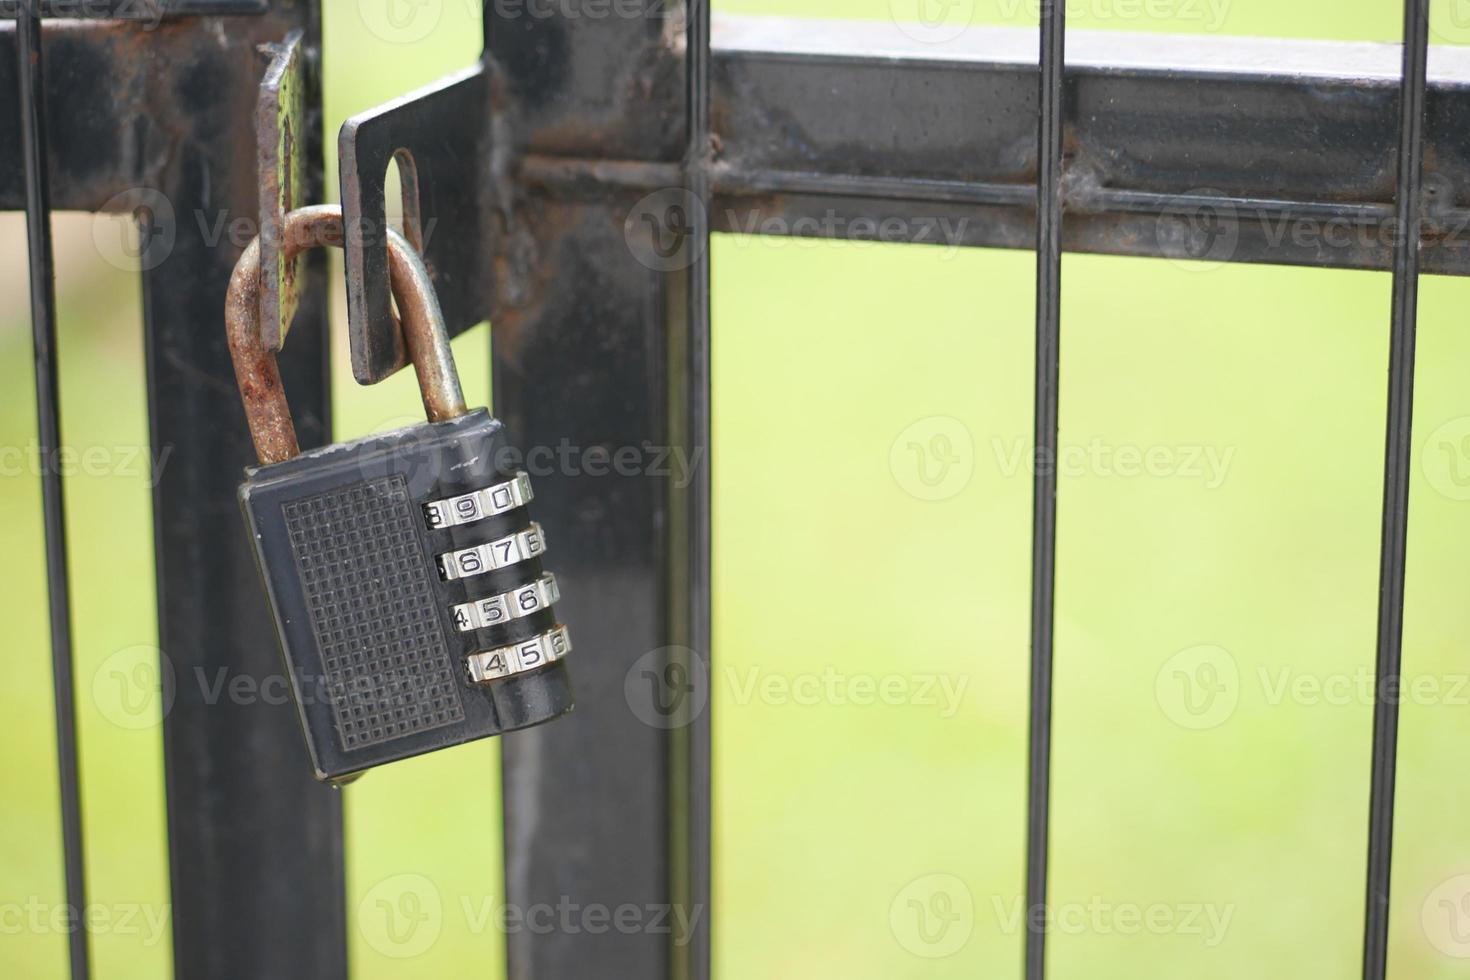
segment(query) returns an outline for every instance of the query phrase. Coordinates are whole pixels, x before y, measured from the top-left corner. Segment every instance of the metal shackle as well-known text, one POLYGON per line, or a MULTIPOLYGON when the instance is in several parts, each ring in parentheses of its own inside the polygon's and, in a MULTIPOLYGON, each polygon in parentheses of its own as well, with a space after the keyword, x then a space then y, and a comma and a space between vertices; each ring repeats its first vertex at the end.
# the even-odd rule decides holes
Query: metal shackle
MULTIPOLYGON (((259 315, 260 276, 260 243, 258 235, 245 249, 233 270, 225 302, 227 340, 252 437, 261 464, 275 463, 297 456, 300 451, 274 352, 262 343, 259 315)), ((467 410, 449 343, 448 333, 429 273, 420 256, 401 234, 389 227, 387 235, 391 289, 399 311, 399 327, 416 374, 428 420, 438 423, 464 414, 467 410)), ((343 225, 340 205, 317 205, 288 212, 282 231, 284 257, 288 263, 306 248, 343 246, 343 225)))

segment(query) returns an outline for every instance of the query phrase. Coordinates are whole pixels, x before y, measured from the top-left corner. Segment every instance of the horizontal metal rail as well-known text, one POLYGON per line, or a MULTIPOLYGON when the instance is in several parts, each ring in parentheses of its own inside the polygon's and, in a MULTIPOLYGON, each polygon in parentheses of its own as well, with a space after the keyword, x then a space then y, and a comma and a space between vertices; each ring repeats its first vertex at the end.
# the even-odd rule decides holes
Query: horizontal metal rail
MULTIPOLYGON (((1389 270, 1399 229, 1393 205, 1397 147, 1398 47, 1380 44, 1070 31, 1063 196, 1069 217, 1062 244, 1069 251, 1389 270)), ((886 237, 899 221, 897 240, 975 246, 1034 248, 1036 49, 1030 29, 974 28, 946 44, 924 44, 889 23, 719 16, 712 29, 711 125, 719 150, 708 163, 714 198, 709 223, 714 230, 862 238, 886 237)), ((50 99, 87 109, 58 120, 53 134, 54 200, 59 209, 126 208, 125 189, 155 184, 167 159, 129 153, 141 118, 167 131, 166 104, 149 104, 150 93, 177 90, 155 80, 145 85, 132 55, 138 25, 64 20, 47 33, 50 99), (86 163, 99 146, 114 146, 129 166, 102 172, 86 163), (102 100, 90 86, 101 75, 118 80, 102 100)), ((1470 51, 1436 46, 1430 50, 1425 125, 1423 268, 1427 273, 1470 275, 1470 51)), ((633 154, 590 128, 584 131, 531 132, 519 176, 533 192, 558 198, 601 198, 627 191, 683 186, 681 162, 650 141, 633 154)), ((24 201, 16 144, 0 142, 0 209, 19 209, 24 201)), ((14 85, 13 45, 0 42, 0 89, 14 85)), ((16 107, 0 104, 0 131, 17 131, 16 107)), ((191 59, 160 62, 179 72, 191 69, 191 59)))
MULTIPOLYGON (((1393 204, 1397 153, 1399 52, 1397 45, 1068 31, 1062 191, 1068 218, 1062 246, 1068 251, 1389 270, 1399 229, 1393 204)), ((712 72, 713 124, 720 152, 710 164, 715 230, 1023 248, 1035 247, 1037 52, 1031 29, 973 28, 947 44, 924 44, 887 23, 716 16, 712 72)), ((1421 228, 1425 272, 1470 275, 1470 50, 1433 48, 1427 89, 1425 199, 1421 228)), ((549 197, 587 197, 680 186, 677 161, 606 159, 595 145, 568 145, 562 132, 555 147, 530 144, 523 179, 549 197)))

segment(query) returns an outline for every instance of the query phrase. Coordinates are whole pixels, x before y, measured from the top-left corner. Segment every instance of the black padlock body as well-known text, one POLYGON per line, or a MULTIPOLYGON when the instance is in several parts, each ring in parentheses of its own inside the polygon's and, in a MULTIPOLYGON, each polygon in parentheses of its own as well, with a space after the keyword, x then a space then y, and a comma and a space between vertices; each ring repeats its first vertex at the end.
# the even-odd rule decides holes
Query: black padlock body
POLYGON ((281 463, 248 469, 239 496, 278 630, 284 660, 317 778, 337 780, 377 765, 548 721, 573 708, 565 660, 483 685, 472 681, 466 666, 469 655, 513 644, 558 626, 555 606, 495 626, 463 632, 453 623, 453 606, 535 582, 543 573, 539 555, 482 575, 446 581, 435 557, 526 530, 532 521, 527 505, 468 524, 432 529, 423 505, 487 488, 516 476, 495 467, 506 455, 503 426, 482 408, 447 422, 429 423, 311 451, 281 463))

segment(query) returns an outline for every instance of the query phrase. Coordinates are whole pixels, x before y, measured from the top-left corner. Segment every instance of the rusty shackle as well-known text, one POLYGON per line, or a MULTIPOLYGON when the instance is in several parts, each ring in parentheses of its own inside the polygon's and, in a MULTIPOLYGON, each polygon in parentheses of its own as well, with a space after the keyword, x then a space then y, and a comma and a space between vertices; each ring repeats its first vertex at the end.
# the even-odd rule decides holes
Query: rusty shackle
MULTIPOLYGON (((246 247, 233 270, 225 302, 227 339, 252 438, 261 464, 275 463, 297 456, 300 451, 274 352, 265 347, 261 338, 259 314, 260 274, 260 242, 258 236, 246 247)), ((390 228, 387 233, 391 288, 399 311, 399 326, 416 373, 428 420, 438 423, 464 414, 467 410, 449 344, 447 328, 427 269, 419 255, 401 234, 390 228)), ((296 209, 285 216, 282 247, 288 263, 306 248, 343 246, 343 225, 340 205, 319 205, 296 209)))

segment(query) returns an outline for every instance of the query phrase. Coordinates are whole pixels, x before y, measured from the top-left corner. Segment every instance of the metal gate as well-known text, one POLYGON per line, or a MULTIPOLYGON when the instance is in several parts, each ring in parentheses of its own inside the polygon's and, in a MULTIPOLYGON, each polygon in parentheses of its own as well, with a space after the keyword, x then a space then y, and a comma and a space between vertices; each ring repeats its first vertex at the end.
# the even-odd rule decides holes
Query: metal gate
MULTIPOLYGON (((1470 274, 1463 238, 1470 198, 1470 59, 1445 50, 1428 72, 1428 0, 1406 0, 1401 64, 1361 45, 1077 33, 1064 56, 1064 3, 1043 2, 1039 34, 975 29, 940 47, 882 24, 716 17, 703 0, 627 0, 623 16, 596 15, 600 0, 564 0, 532 18, 487 2, 483 60, 441 84, 351 122, 342 136, 342 191, 348 218, 382 224, 388 161, 404 174, 406 221, 440 224, 423 245, 453 331, 492 319, 496 408, 520 445, 671 445, 704 462, 688 486, 641 479, 591 483, 556 474, 538 484, 544 513, 562 514, 557 567, 571 581, 566 614, 598 648, 574 665, 581 705, 572 719, 504 741, 506 897, 524 908, 569 894, 581 902, 704 908, 690 944, 649 933, 510 935, 510 977, 709 977, 712 795, 710 711, 660 729, 641 724, 620 696, 628 667, 649 649, 689 649, 707 671, 711 633, 709 233, 769 229, 744 217, 778 215, 788 233, 881 238, 881 219, 926 214, 959 218, 965 245, 1036 249, 1035 447, 1056 451, 1061 251, 1392 270, 1391 336, 1363 977, 1385 976, 1398 705, 1390 689, 1400 670, 1418 272, 1470 274), (1358 230, 1341 248, 1291 233, 1316 221, 1358 230), (531 382, 560 382, 565 398, 533 400, 531 382), (643 234, 653 262, 629 250, 628 235, 643 234)), ((127 208, 146 225, 154 216, 123 191, 147 187, 185 208, 253 215, 261 204, 254 143, 264 62, 254 50, 301 32, 301 203, 323 194, 316 0, 38 0, 20 0, 0 46, 0 143, 0 208, 27 211, 42 451, 59 443, 48 218, 52 209, 127 208)), ((164 725, 176 972, 182 977, 337 977, 347 973, 340 796, 310 779, 290 707, 208 705, 183 688, 164 725)), ((175 456, 154 494, 160 644, 178 664, 267 676, 277 669, 276 647, 232 497, 251 450, 218 321, 235 250, 178 221, 168 258, 144 274, 150 433, 175 456)), ((1047 904, 1056 470, 1038 467, 1034 490, 1027 907, 1047 904)), ((43 475, 68 902, 84 906, 61 474, 43 475)), ((323 331, 302 329, 284 366, 304 446, 330 433, 323 331)), ((378 344, 392 340, 382 242, 348 240, 351 309, 378 344)), ((323 265, 314 259, 300 288, 300 318, 324 319, 323 265)), ((1041 917, 1028 916, 1024 976, 1043 978, 1047 940, 1041 917)), ((87 932, 70 932, 73 977, 88 975, 87 932)), ((356 366, 371 376, 392 366, 383 347, 356 366)))

